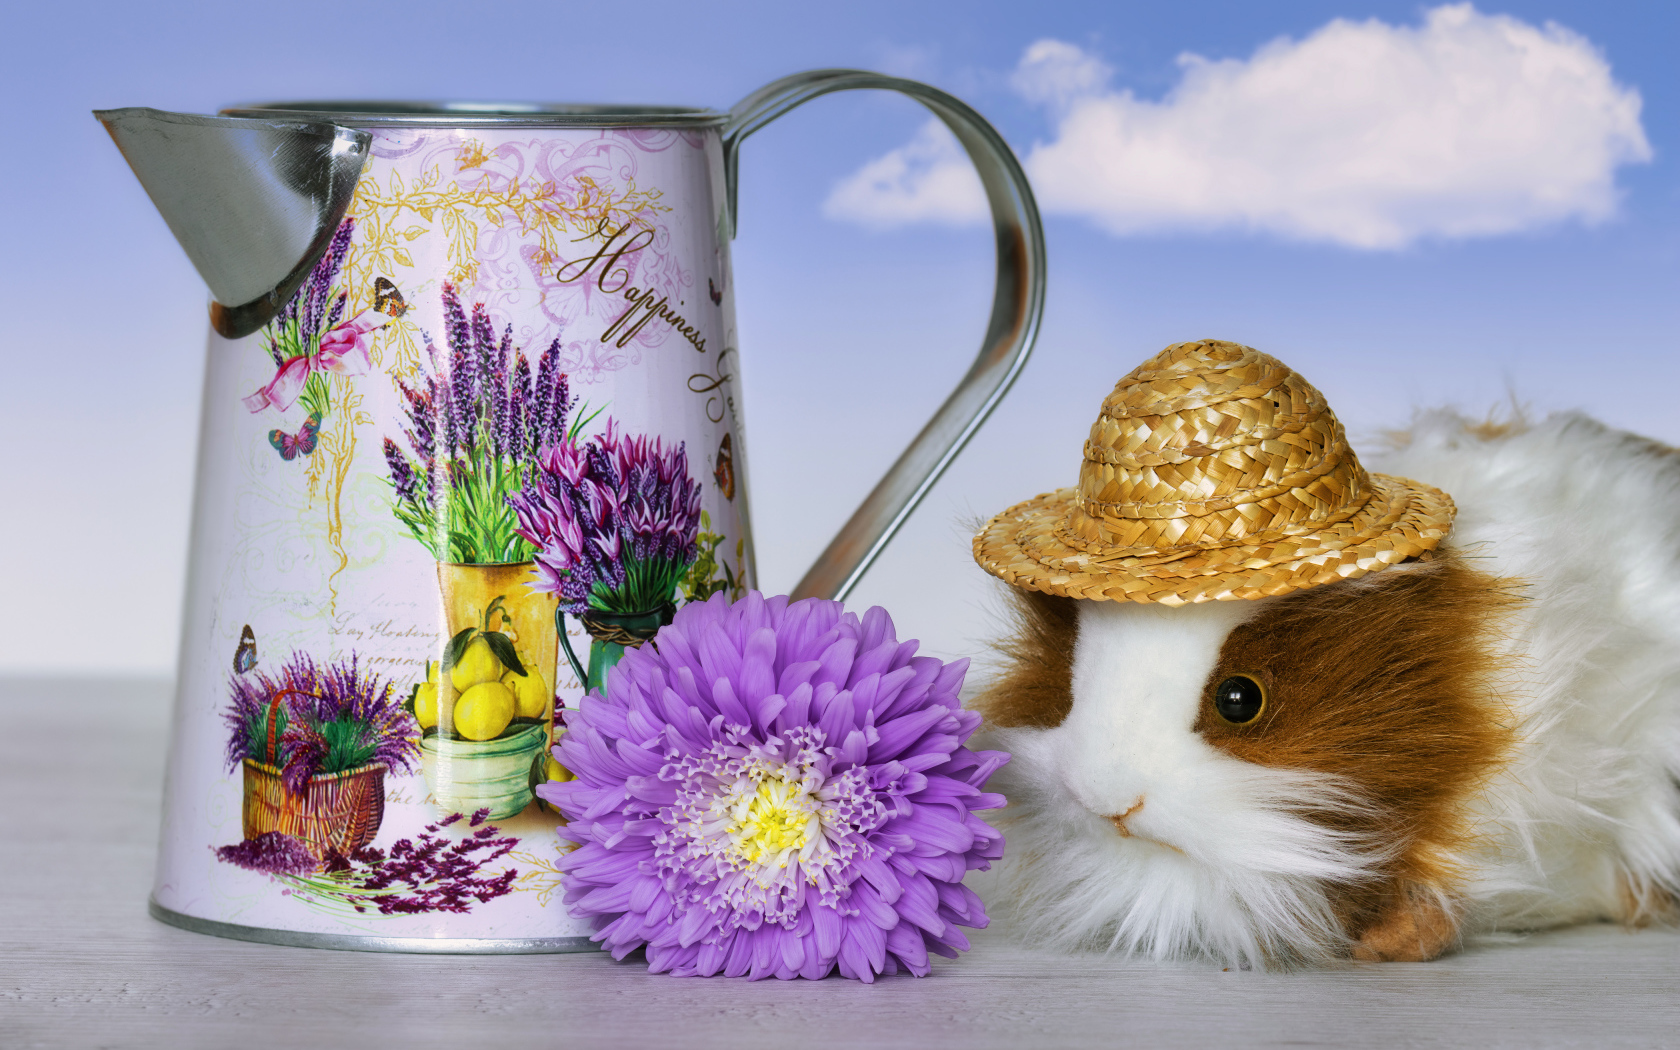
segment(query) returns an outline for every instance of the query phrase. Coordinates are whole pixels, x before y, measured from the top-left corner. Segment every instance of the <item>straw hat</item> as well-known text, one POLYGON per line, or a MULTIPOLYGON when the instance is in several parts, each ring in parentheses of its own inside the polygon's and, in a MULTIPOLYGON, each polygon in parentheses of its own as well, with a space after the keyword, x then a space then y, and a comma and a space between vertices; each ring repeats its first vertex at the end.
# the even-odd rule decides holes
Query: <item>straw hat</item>
POLYGON ((1076 598, 1181 604, 1214 600, 1252 599, 1367 574, 1432 549, 1446 536, 1456 510, 1442 491, 1412 480, 1364 472, 1322 395, 1299 375, 1271 356, 1239 344, 1206 340, 1170 346, 1123 378, 1106 400, 1086 443, 1077 487, 1041 495, 996 515, 974 539, 975 558, 985 570, 1018 587, 1076 598))

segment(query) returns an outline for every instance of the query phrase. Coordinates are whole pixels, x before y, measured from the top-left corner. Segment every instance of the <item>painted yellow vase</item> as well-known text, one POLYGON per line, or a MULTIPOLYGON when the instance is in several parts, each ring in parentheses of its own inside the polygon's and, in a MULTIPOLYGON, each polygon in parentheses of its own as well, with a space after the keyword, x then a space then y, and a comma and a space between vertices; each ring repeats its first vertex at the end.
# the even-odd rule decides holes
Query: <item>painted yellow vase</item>
POLYGON ((483 564, 439 563, 437 567, 443 629, 439 658, 451 639, 466 630, 494 631, 510 639, 526 674, 524 683, 514 681, 518 676, 486 654, 477 654, 469 668, 468 661, 436 674, 437 724, 422 740, 426 783, 440 811, 467 814, 488 807, 490 819, 503 819, 521 812, 533 802, 533 788, 542 781, 553 733, 553 702, 557 652, 555 626, 556 596, 530 589, 532 562, 515 563, 483 564), (501 718, 487 724, 461 702, 473 692, 475 678, 505 683, 518 697, 514 716, 495 732, 501 718), (462 679, 461 670, 474 672, 462 679))

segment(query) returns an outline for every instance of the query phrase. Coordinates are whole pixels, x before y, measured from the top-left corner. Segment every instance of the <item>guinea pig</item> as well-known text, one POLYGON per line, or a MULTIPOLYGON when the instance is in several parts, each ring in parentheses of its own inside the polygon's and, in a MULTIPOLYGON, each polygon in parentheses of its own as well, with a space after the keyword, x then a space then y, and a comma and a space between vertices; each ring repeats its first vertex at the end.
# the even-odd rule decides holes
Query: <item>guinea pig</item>
POLYGON ((1015 756, 991 784, 1010 799, 999 820, 1008 845, 998 884, 1021 929, 1040 942, 1170 959, 1199 956, 1242 967, 1435 958, 1472 934, 1612 919, 1632 926, 1675 919, 1680 893, 1680 452, 1573 413, 1495 427, 1444 410, 1421 415, 1367 475, 1319 393, 1275 359, 1235 344, 1207 341, 1171 347, 1120 381, 1086 443, 1079 487, 1046 494, 997 516, 975 540, 977 560, 1013 586, 1014 631, 997 645, 998 668, 973 701, 991 726, 989 743, 1015 756))

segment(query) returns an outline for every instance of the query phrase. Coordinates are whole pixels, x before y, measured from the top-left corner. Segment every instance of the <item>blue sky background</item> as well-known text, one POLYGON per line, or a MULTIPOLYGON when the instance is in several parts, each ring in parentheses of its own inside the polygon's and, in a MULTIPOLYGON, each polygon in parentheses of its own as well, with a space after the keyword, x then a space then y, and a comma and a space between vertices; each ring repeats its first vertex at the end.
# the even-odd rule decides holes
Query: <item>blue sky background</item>
MULTIPOLYGON (((0 346, 9 440, 0 468, 0 672, 169 674, 174 662, 205 331, 204 288, 89 109, 133 105, 207 113, 236 102, 284 98, 447 98, 678 103, 726 107, 764 82, 808 67, 857 66, 925 79, 972 102, 1022 154, 1058 133, 1051 116, 1010 84, 1026 48, 1047 37, 1071 44, 1113 68, 1111 88, 1160 101, 1181 81, 1180 53, 1243 61, 1280 36, 1301 40, 1337 18, 1417 27, 1426 7, 1405 3, 1020 3, 584 4, 514 2, 491 5, 290 3, 277 6, 36 4, 11 12, 0 40, 0 84, 14 103, 0 177, 0 346)), ((903 632, 945 655, 978 652, 988 627, 989 582, 967 557, 970 521, 1075 478, 1082 437, 1116 379, 1168 343, 1207 336, 1246 342, 1283 358, 1326 393, 1357 443, 1405 422, 1414 406, 1453 403, 1479 414, 1513 394, 1539 411, 1578 407, 1630 429, 1680 444, 1680 186, 1675 167, 1680 86, 1671 66, 1680 8, 1668 3, 1516 2, 1478 8, 1539 27, 1551 19, 1591 42, 1619 86, 1639 92, 1651 160, 1616 168, 1617 214, 1594 225, 1571 220, 1474 240, 1427 238, 1399 250, 1372 251, 1227 228, 1115 236, 1074 213, 1049 216, 1050 300, 1036 357, 1011 396, 853 598, 892 610, 903 632)), ((926 115, 905 99, 861 93, 822 99, 754 137, 744 150, 740 238, 734 243, 751 473, 764 588, 785 591, 964 370, 981 333, 990 287, 990 233, 928 222, 884 230, 824 216, 824 204, 842 179, 914 138, 926 115)))

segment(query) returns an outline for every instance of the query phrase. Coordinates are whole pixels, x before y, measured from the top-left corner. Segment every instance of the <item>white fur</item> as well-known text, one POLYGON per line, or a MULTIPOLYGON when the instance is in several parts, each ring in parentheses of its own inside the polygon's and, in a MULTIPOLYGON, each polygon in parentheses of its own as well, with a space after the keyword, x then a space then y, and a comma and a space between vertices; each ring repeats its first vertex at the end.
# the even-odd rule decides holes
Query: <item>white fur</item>
MULTIPOLYGON (((1461 860, 1470 877, 1457 891, 1468 932, 1625 917, 1622 886, 1680 891, 1680 471, 1680 456, 1640 456, 1640 440, 1576 415, 1559 416, 1511 437, 1483 442, 1453 413, 1423 416, 1409 446, 1368 467, 1425 481, 1452 493, 1460 512, 1449 540, 1487 572, 1524 581, 1529 599, 1508 642, 1514 668, 1504 694, 1521 740, 1509 767, 1472 802, 1478 845, 1461 860)), ((1230 757, 1191 732, 1203 688, 1227 632, 1263 607, 1261 602, 1218 602, 1180 607, 1081 601, 1070 716, 1056 728, 999 730, 991 742, 1016 754, 996 783, 1009 797, 1004 888, 1030 933, 1054 944, 1094 946, 1164 958, 1198 954, 1241 963, 1327 958, 1345 947, 1326 906, 1325 883, 1360 881, 1384 858, 1379 844, 1350 841, 1307 819, 1311 811, 1357 808, 1357 787, 1319 774, 1262 768, 1230 757), (1138 804, 1123 836, 1109 819, 1138 804)))
POLYGON ((1507 693, 1522 744, 1507 771, 1475 803, 1483 845, 1471 856, 1467 916, 1471 929, 1530 928, 1624 916, 1623 887, 1680 892, 1680 479, 1680 454, 1648 455, 1649 443, 1578 414, 1563 414, 1503 439, 1481 441, 1454 412, 1437 411, 1419 419, 1410 444, 1370 468, 1422 479, 1452 494, 1460 509, 1450 541, 1492 574, 1524 581, 1529 601, 1508 644, 1517 670, 1507 693))

